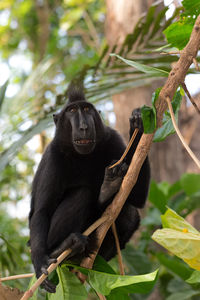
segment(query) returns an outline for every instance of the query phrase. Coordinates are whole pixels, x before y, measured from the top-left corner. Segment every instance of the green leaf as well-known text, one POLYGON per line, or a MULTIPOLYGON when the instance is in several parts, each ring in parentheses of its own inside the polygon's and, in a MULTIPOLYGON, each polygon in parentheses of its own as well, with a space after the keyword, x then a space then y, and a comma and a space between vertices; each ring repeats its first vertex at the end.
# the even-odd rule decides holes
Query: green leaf
POLYGON ((149 197, 149 201, 154 204, 154 206, 158 208, 162 214, 163 213, 167 210, 166 209, 167 200, 166 196, 162 190, 163 189, 160 189, 158 184, 154 181, 152 181, 150 186, 149 197))
POLYGON ((186 280, 187 283, 192 284, 200 283, 200 271, 194 270, 196 271, 192 272, 191 276, 186 280))
POLYGON ((200 13, 200 0, 183 0, 182 2, 182 6, 183 5, 185 9, 187 14, 189 14, 194 15, 194 13, 197 17, 200 13))
POLYGON ((76 276, 76 275, 71 272, 65 267, 57 267, 57 272, 59 279, 59 284, 57 285, 56 292, 55 294, 48 294, 48 299, 51 300, 69 300, 73 299, 80 300, 86 300, 88 294, 85 287, 79 280, 76 276))
POLYGON ((200 174, 183 174, 181 178, 180 182, 182 186, 182 187, 188 196, 190 196, 194 194, 199 191, 200 191, 200 174))
POLYGON ((129 65, 139 70, 140 71, 148 74, 155 77, 167 77, 169 73, 163 70, 153 67, 148 66, 134 61, 125 59, 117 54, 111 53, 110 56, 114 56, 118 58, 128 65, 129 65))
POLYGON ((103 273, 99 274, 96 272, 89 272, 89 282, 92 287, 98 292, 104 295, 109 295, 112 290, 114 289, 123 287, 123 289, 130 293, 148 293, 153 287, 155 283, 157 274, 157 270, 155 272, 144 275, 131 276, 125 275, 124 276, 118 275, 107 274, 103 273))
POLYGON ((166 298, 166 300, 179 300, 177 299, 186 300, 191 300, 191 297, 197 295, 199 295, 200 293, 199 291, 191 290, 193 289, 187 289, 189 290, 185 290, 182 292, 178 292, 173 294, 166 298))
POLYGON ((179 49, 183 49, 186 45, 188 42, 193 28, 193 24, 184 22, 185 21, 179 21, 181 22, 176 22, 172 24, 165 30, 164 29, 164 33, 167 39, 168 43, 170 43, 173 47, 177 47, 179 49))
MULTIPOLYGON (((156 133, 155 133, 153 141, 155 142, 159 142, 163 140, 168 136, 174 133, 175 131, 169 112, 165 112, 163 120, 163 125, 162 127, 157 129, 156 133)), ((182 98, 180 91, 177 91, 172 102, 172 105, 176 120, 178 119, 178 113, 180 106, 182 98)))
POLYGON ((182 259, 191 267, 197 270, 200 270, 200 259, 199 261, 200 253, 200 233, 196 234, 189 232, 182 232, 177 230, 166 228, 160 230, 156 230, 152 236, 152 239, 174 254, 182 259))
MULTIPOLYGON (((37 280, 36 276, 34 275, 31 279, 28 286, 27 290, 29 290, 37 280)), ((32 297, 29 299, 33 300, 37 300, 38 298, 38 288, 34 293, 32 297)))
POLYGON ((112 274, 116 274, 114 270, 113 269, 104 258, 99 255, 98 254, 94 262, 93 269, 94 270, 107 273, 112 274))
POLYGON ((199 234, 199 232, 183 218, 176 213, 176 212, 169 208, 168 209, 165 213, 165 214, 161 216, 162 224, 164 228, 170 228, 181 232, 185 229, 189 230, 187 231, 194 234, 199 234))
POLYGON ((165 214, 161 216, 162 221, 164 229, 158 230, 153 234, 152 239, 161 245, 174 254, 182 259, 191 267, 197 270, 200 270, 200 233, 192 226, 181 217, 172 210, 168 209, 165 214))
POLYGON ((141 108, 142 117, 144 129, 145 134, 146 133, 152 133, 155 131, 156 127, 156 111, 155 104, 157 99, 158 99, 161 88, 157 88, 155 92, 152 95, 152 108, 145 105, 141 108))
POLYGON ((105 298, 108 300, 129 300, 131 299, 128 292, 125 292, 118 289, 114 289, 116 290, 112 290, 110 294, 105 298))
POLYGON ((131 244, 127 244, 125 249, 122 250, 123 261, 124 261, 126 266, 128 267, 129 273, 134 274, 142 274, 146 273, 151 272, 152 268, 151 262, 146 254, 140 250, 135 249, 131 244))
POLYGON ((92 288, 96 291, 104 295, 109 295, 111 291, 115 289, 122 288, 123 286, 123 291, 125 291, 131 293, 148 293, 153 287, 156 281, 157 277, 158 270, 148 274, 142 275, 133 276, 125 275, 124 276, 115 274, 110 274, 97 271, 83 268, 75 265, 69 264, 68 263, 65 265, 73 267, 79 270, 83 273, 88 275, 88 281, 92 288))
POLYGON ((164 253, 157 253, 156 256, 161 264, 165 266, 166 268, 172 272, 177 275, 184 280, 186 280, 192 273, 192 269, 180 259, 174 256, 170 256, 164 253))
POLYGON ((180 92, 181 96, 185 96, 185 92, 183 88, 182 89, 182 85, 180 88, 180 92))
POLYGON ((154 109, 145 105, 141 108, 142 119, 143 121, 144 133, 153 133, 155 131, 156 127, 156 115, 154 109))

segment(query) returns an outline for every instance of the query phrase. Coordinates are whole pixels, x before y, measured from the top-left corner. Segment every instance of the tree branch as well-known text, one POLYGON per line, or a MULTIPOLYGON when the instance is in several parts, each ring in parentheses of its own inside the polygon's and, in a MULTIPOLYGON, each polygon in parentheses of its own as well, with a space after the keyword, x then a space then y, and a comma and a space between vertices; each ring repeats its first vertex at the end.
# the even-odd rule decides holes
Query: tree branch
POLYGON ((185 83, 183 81, 182 86, 186 94, 190 100, 192 104, 198 113, 200 114, 200 110, 192 97, 189 92, 185 83))
POLYGON ((185 141, 176 123, 176 122, 172 106, 170 100, 169 96, 168 98, 167 96, 166 99, 169 109, 173 125, 175 129, 178 136, 186 150, 189 154, 200 170, 200 162, 194 154, 190 148, 185 141))

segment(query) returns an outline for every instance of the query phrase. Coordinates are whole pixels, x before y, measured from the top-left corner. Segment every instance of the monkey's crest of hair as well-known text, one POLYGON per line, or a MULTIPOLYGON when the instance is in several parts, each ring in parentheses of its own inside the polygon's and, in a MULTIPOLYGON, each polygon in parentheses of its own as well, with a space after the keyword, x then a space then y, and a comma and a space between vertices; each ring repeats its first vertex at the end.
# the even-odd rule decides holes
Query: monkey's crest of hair
POLYGON ((68 104, 78 101, 86 101, 86 99, 84 94, 83 87, 82 85, 77 85, 71 84, 68 89, 67 93, 68 99, 68 104))

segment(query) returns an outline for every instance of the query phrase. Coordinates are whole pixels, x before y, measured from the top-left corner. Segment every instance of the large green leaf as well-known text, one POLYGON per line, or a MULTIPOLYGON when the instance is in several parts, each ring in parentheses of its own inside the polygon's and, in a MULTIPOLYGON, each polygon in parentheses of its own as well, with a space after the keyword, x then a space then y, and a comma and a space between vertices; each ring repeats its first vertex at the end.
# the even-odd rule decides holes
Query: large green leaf
POLYGON ((51 300, 69 300, 73 299, 80 300, 86 300, 87 298, 87 294, 88 294, 85 287, 76 276, 76 275, 69 271, 66 267, 64 268, 59 267, 57 268, 57 272, 59 279, 59 284, 57 285, 56 292, 55 294, 48 294, 48 299, 51 300))
POLYGON ((173 24, 170 25, 164 32, 164 33, 166 36, 168 43, 170 43, 173 47, 177 47, 179 49, 183 49, 186 45, 188 42, 193 28, 193 24, 182 21, 183 22, 177 22, 173 24))
POLYGON ((99 293, 105 295, 109 295, 112 290, 123 288, 123 291, 126 291, 128 293, 148 293, 153 287, 156 281, 158 271, 155 271, 151 273, 143 275, 138 275, 134 276, 124 275, 124 276, 116 274, 111 274, 83 268, 75 265, 67 264, 65 265, 70 266, 71 266, 81 271, 82 273, 87 274, 88 278, 88 281, 92 288, 99 293))
POLYGON ((192 226, 181 217, 172 210, 168 209, 165 214, 161 216, 162 222, 164 229, 156 230, 151 238, 171 252, 185 261, 188 265, 197 270, 200 270, 200 233, 192 226))

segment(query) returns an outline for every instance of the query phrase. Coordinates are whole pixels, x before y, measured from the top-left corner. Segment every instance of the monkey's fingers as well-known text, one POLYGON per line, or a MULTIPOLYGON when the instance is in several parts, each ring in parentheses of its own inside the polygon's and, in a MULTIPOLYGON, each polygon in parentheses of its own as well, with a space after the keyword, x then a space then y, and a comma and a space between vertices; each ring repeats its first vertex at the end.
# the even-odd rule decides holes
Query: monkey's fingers
POLYGON ((41 287, 43 287, 47 292, 51 293, 55 293, 56 291, 56 285, 49 280, 50 279, 46 279, 42 282, 41 287))

